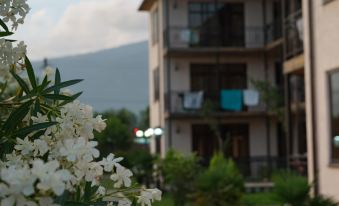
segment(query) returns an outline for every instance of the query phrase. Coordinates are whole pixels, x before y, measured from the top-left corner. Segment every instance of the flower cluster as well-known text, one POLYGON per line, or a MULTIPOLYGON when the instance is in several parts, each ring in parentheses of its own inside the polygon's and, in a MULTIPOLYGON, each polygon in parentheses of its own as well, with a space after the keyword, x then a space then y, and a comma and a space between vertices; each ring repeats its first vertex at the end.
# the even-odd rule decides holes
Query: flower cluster
MULTIPOLYGON (((47 201, 51 205, 55 205, 51 197, 60 196, 66 191, 75 192, 79 186, 87 182, 91 183, 91 187, 98 187, 96 195, 108 201, 116 201, 119 205, 128 206, 132 203, 129 198, 137 198, 140 204, 149 206, 153 201, 161 199, 161 191, 157 189, 142 189, 134 190, 134 196, 125 195, 118 190, 109 192, 104 187, 100 185, 100 180, 105 172, 111 173, 110 179, 112 180, 115 189, 132 187, 132 172, 120 164, 123 158, 116 158, 112 153, 100 161, 95 161, 99 156, 99 152, 96 148, 97 142, 93 140, 93 130, 102 131, 106 125, 104 120, 99 116, 93 118, 92 107, 82 104, 77 100, 64 106, 61 110, 60 116, 55 118, 58 124, 47 129, 40 137, 33 139, 34 132, 23 139, 18 138, 13 153, 6 155, 6 161, 0 164, 0 178, 3 183, 0 183, 0 189, 1 205, 6 206, 24 206, 28 205, 33 206, 45 206, 47 201)), ((38 114, 30 119, 35 123, 41 123, 46 122, 50 119, 46 115, 38 114)))
POLYGON ((8 77, 9 75, 9 70, 11 66, 16 64, 17 63, 21 60, 23 60, 26 54, 27 50, 27 46, 22 41, 15 45, 15 44, 11 42, 4 39, 0 39, 0 76, 4 77, 8 77))
POLYGON ((10 22, 12 26, 12 30, 16 30, 19 24, 23 24, 26 16, 30 10, 30 8, 28 4, 27 5, 27 0, 0 0, 0 15, 5 23, 10 22))

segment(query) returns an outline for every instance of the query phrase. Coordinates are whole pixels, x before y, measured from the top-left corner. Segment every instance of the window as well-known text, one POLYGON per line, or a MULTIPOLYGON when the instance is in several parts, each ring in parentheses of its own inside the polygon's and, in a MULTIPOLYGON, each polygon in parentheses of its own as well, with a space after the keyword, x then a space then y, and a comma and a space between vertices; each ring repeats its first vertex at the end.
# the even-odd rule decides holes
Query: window
POLYGON ((242 3, 216 3, 202 2, 198 3, 194 3, 190 3, 188 11, 189 26, 192 30, 197 36, 199 40, 198 42, 192 42, 192 46, 244 46, 244 7, 242 3))
POLYGON ((158 9, 155 10, 155 11, 151 13, 151 33, 152 43, 154 44, 158 42, 159 38, 159 20, 158 9))
POLYGON ((205 98, 219 103, 219 97, 221 90, 226 89, 247 89, 247 83, 246 64, 222 64, 218 65, 212 64, 191 64, 191 91, 204 91, 205 98))
POLYGON ((153 97, 154 101, 158 101, 160 97, 160 79, 159 68, 156 68, 153 72, 153 93, 154 91, 153 97))
POLYGON ((339 70, 335 70, 335 71, 329 73, 329 85, 330 101, 330 105, 331 125, 331 139, 330 137, 331 145, 331 161, 335 163, 339 163, 339 70))

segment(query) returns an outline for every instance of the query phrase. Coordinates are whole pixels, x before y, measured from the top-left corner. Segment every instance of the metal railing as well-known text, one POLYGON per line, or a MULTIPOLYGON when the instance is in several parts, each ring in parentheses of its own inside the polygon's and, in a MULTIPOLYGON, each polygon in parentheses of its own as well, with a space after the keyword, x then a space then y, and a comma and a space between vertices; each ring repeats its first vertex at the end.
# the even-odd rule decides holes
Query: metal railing
POLYGON ((307 157, 301 156, 290 157, 289 159, 282 157, 272 157, 268 158, 267 156, 251 156, 253 157, 241 158, 236 158, 234 159, 240 171, 243 175, 247 181, 251 182, 270 181, 272 176, 276 171, 283 170, 289 170, 294 171, 300 175, 307 176, 307 157))
MULTIPOLYGON (((214 111, 212 112, 221 112, 226 111, 221 108, 221 99, 220 95, 221 91, 214 92, 204 93, 203 98, 200 109, 195 109, 185 108, 184 103, 184 97, 185 93, 190 93, 190 91, 173 91, 171 92, 166 94, 165 97, 165 108, 167 112, 177 114, 198 114, 203 112, 203 108, 204 104, 208 102, 212 107, 214 111)), ((263 112, 265 111, 265 107, 263 102, 259 100, 259 104, 256 106, 251 106, 251 107, 243 105, 243 107, 242 111, 253 112, 263 112)))
POLYGON ((271 23, 266 25, 267 42, 268 43, 274 42, 275 41, 281 38, 282 38, 282 23, 279 21, 275 21, 271 23))
POLYGON ((284 23, 285 27, 284 26, 285 34, 284 44, 285 46, 285 50, 284 55, 285 53, 285 59, 288 59, 303 53, 303 19, 302 12, 301 10, 299 11, 291 14, 285 19, 284 23))
POLYGON ((170 27, 164 30, 164 43, 165 48, 201 48, 218 47, 245 48, 260 48, 264 46, 264 31, 263 27, 246 27, 243 34, 236 34, 231 32, 226 34, 222 32, 217 29, 211 29, 209 30, 200 28, 182 27, 170 27))

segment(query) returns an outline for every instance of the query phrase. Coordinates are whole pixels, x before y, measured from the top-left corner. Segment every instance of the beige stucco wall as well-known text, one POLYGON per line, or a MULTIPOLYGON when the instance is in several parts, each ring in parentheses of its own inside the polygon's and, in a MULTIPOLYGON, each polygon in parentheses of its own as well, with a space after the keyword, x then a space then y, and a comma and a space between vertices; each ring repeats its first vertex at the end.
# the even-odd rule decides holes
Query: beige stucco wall
MULTIPOLYGON (((315 84, 316 100, 315 104, 316 106, 316 130, 318 157, 319 181, 319 189, 321 194, 327 195, 339 200, 339 168, 330 166, 330 140, 331 136, 330 129, 329 93, 328 88, 327 72, 339 67, 339 4, 338 0, 333 1, 323 6, 322 0, 313 0, 314 16, 314 35, 315 43, 314 47, 315 51, 315 72, 316 82, 311 82, 310 80, 309 37, 308 22, 306 21, 304 26, 306 42, 305 48, 306 66, 305 72, 306 82, 307 113, 308 137, 310 181, 313 181, 314 174, 312 172, 313 161, 312 140, 311 104, 310 93, 311 84, 315 84)), ((308 18, 308 0, 303 0, 304 14, 308 18)))

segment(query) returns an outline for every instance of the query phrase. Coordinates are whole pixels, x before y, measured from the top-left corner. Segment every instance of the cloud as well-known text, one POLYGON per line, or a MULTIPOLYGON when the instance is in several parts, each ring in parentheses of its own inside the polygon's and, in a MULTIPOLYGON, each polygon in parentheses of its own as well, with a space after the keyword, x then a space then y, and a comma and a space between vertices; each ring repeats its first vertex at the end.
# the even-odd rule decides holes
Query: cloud
POLYGON ((34 12, 27 20, 25 27, 19 36, 23 38, 28 44, 30 49, 29 54, 33 59, 37 59, 45 57, 52 57, 83 53, 109 48, 138 41, 145 40, 147 37, 146 15, 138 12, 137 7, 140 2, 136 0, 82 0, 82 1, 70 4, 69 2, 67 7, 57 19, 53 19, 48 9, 53 9, 46 6, 45 8, 34 12))

